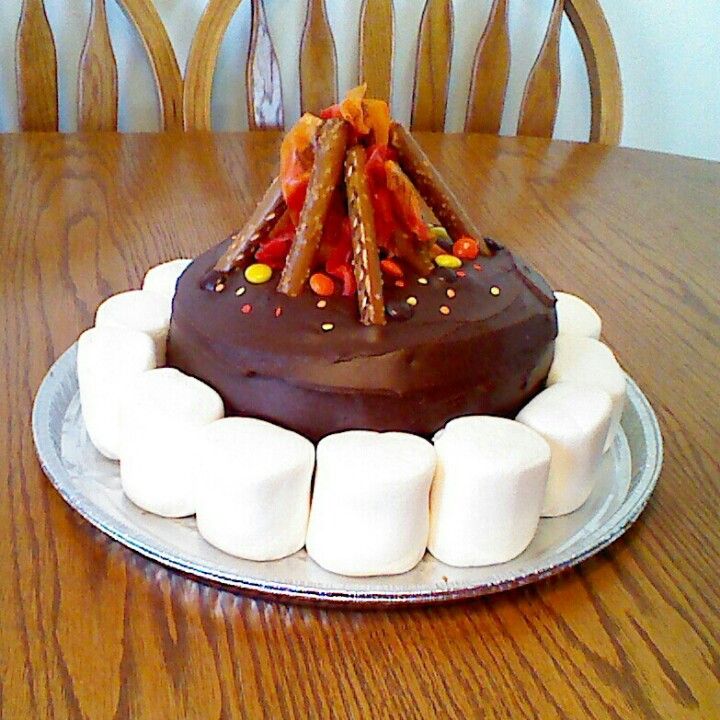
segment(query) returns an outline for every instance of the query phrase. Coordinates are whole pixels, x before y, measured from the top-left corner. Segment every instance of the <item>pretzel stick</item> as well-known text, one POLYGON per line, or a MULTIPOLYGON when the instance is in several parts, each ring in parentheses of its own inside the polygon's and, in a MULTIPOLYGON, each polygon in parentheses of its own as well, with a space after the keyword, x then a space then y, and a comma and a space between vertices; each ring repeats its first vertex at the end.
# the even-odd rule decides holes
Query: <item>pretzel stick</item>
POLYGON ((309 275, 314 257, 321 240, 324 225, 333 192, 340 182, 349 133, 349 126, 344 120, 332 119, 324 123, 318 135, 314 162, 304 204, 300 216, 297 230, 278 285, 278 291, 293 297, 299 295, 309 275))
POLYGON ((366 153, 362 146, 356 145, 347 152, 345 163, 345 176, 348 204, 348 210, 352 228, 353 266, 356 280, 359 309, 361 322, 366 325, 384 325, 386 321, 382 287, 382 277, 375 230, 373 208, 368 187, 365 169, 366 153))
POLYGON ((408 175, 423 198, 443 225, 454 241, 464 236, 471 237, 477 241, 481 254, 488 256, 492 254, 483 239, 481 232, 464 210, 457 198, 437 171, 413 137, 401 124, 392 123, 389 144, 397 151, 401 168, 408 175))
POLYGON ((432 252, 431 247, 426 244, 416 244, 412 236, 403 230, 399 229, 393 233, 392 239, 398 256, 404 260, 421 276, 426 276, 430 274, 434 268, 432 252))
POLYGON ((262 236, 270 232, 285 210, 285 204, 282 193, 280 180, 277 176, 267 190, 244 227, 239 231, 231 236, 232 240, 226 251, 213 268, 219 272, 228 273, 238 267, 248 254, 254 250, 262 236))

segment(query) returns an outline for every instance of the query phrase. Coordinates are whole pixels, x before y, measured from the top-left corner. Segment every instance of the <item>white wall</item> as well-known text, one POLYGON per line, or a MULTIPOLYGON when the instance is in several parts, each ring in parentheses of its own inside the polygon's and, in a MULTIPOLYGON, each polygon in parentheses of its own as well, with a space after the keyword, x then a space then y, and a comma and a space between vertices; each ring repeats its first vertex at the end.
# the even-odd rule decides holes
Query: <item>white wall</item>
MULTIPOLYGON (((625 95, 625 123, 622 140, 623 145, 720 160, 720 0, 603 0, 603 5, 618 48, 625 95)), ((158 114, 152 79, 142 47, 131 26, 113 0, 108 0, 108 12, 120 78, 120 128, 127 131, 157 130, 158 114)), ((249 2, 245 0, 232 22, 224 42, 215 81, 214 118, 216 130, 245 129, 244 66, 249 23, 249 2)), ((60 72, 61 129, 71 131, 76 125, 75 93, 77 66, 87 22, 90 0, 46 0, 49 18, 55 34, 60 72)), ((510 20, 513 62, 502 132, 512 135, 525 79, 539 47, 550 12, 551 0, 511 0, 510 20)), ((561 40, 562 88, 556 137, 567 139, 586 139, 589 126, 589 91, 581 51, 566 18, 561 40)), ((461 129, 474 49, 487 17, 491 0, 455 0, 456 36, 448 130, 461 129)), ((298 51, 306 0, 265 0, 269 19, 282 70, 286 117, 298 116, 298 51)), ((409 118, 411 85, 417 29, 423 4, 422 0, 395 0, 397 27, 394 109, 400 119, 409 118)), ((17 129, 14 69, 14 38, 21 0, 1 0, 0 5, 0 132, 17 129)), ((361 0, 326 0, 338 47, 341 91, 355 84, 358 16, 361 0)), ((185 64, 193 32, 207 0, 153 0, 171 36, 182 69, 185 64)))

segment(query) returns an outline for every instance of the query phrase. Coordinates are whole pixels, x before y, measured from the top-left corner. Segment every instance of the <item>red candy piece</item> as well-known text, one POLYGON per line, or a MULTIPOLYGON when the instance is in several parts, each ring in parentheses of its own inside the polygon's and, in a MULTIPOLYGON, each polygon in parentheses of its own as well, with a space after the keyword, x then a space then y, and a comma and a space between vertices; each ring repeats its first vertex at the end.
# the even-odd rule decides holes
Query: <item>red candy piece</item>
POLYGON ((274 314, 276 318, 279 318, 282 314, 282 307, 279 307, 279 306, 275 308, 274 314))
POLYGON ((353 269, 348 262, 337 267, 332 274, 342 282, 342 296, 352 296, 356 291, 357 287, 353 269))
POLYGON ((335 244, 330 251, 325 262, 325 270, 327 274, 342 282, 342 296, 349 296, 355 293, 356 287, 354 274, 351 263, 352 249, 351 228, 349 218, 345 215, 339 224, 336 235, 333 239, 335 244))
POLYGON ((244 304, 241 308, 241 312, 244 314, 249 314, 252 310, 252 305, 250 304, 244 304))
POLYGON ((462 237, 456 241, 453 246, 453 253, 456 257, 467 260, 473 260, 479 255, 479 247, 477 242, 473 238, 467 237, 462 237))
POLYGON ((405 275, 402 268, 396 261, 389 259, 385 259, 380 262, 382 271, 388 275, 394 278, 401 278, 405 275))
POLYGON ((265 263, 274 269, 280 269, 284 266, 286 258, 294 238, 295 232, 293 228, 263 242, 255 254, 255 259, 259 262, 265 263))

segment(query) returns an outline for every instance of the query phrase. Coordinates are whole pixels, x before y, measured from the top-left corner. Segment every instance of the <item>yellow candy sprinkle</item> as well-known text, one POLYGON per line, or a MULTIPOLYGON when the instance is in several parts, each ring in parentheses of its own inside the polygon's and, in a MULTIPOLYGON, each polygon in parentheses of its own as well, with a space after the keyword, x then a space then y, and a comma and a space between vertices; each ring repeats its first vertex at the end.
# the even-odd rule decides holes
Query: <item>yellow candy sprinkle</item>
POLYGON ((272 270, 269 265, 262 263, 256 263, 247 267, 244 274, 247 281, 253 284, 262 284, 269 281, 272 276, 272 270))
POLYGON ((240 296, 241 296, 246 292, 246 288, 243 286, 241 286, 235 291, 235 295, 239 297, 240 296))
POLYGON ((406 301, 408 305, 413 306, 417 306, 418 302, 417 298, 413 296, 409 296, 406 301))
POLYGON ((447 238, 449 239, 449 235, 445 228, 438 226, 431 226, 430 229, 430 233, 434 240, 438 241, 436 240, 447 238))
POLYGON ((449 287, 446 291, 446 293, 447 297, 451 299, 455 297, 456 296, 456 292, 454 289, 450 288, 449 287))
POLYGON ((451 312, 451 308, 445 305, 441 305, 439 309, 440 313, 444 315, 449 315, 451 312))
POLYGON ((491 286, 490 291, 491 295, 495 296, 499 296, 501 292, 500 288, 496 286, 491 286))
POLYGON ((417 282, 421 285, 428 285, 428 279, 423 277, 419 277, 417 282))
POLYGON ((446 254, 441 254, 435 257, 435 262, 439 267, 446 268, 454 269, 458 268, 462 266, 462 261, 458 258, 452 255, 446 254))
POLYGON ((322 323, 321 328, 324 332, 328 332, 333 330, 334 329, 334 325, 335 324, 327 322, 329 323, 322 323))
POLYGON ((327 305, 327 301, 323 299, 322 299, 317 302, 316 306, 321 309, 325 308, 327 305))

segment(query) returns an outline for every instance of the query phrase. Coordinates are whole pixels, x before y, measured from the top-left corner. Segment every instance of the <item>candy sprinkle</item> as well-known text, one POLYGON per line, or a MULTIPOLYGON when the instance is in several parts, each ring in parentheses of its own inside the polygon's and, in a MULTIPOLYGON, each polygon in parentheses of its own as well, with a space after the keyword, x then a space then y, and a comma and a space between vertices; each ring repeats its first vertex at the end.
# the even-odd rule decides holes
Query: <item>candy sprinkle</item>
POLYGON ((418 302, 417 298, 413 296, 409 296, 406 300, 407 304, 411 306, 415 306, 419 303, 418 302))
POLYGON ((279 318, 282 314, 282 307, 279 307, 279 306, 275 308, 274 314, 276 318, 279 318))
POLYGON ((483 269, 482 265, 477 263, 474 263, 473 266, 474 269, 478 271, 482 271, 483 269))
POLYGON ((404 280, 396 280, 394 284, 395 284, 396 287, 400 288, 404 288, 406 284, 404 280))
POLYGON ((321 299, 316 303, 316 307, 322 309, 326 307, 327 305, 327 301, 323 299, 321 299))
POLYGON ((241 312, 244 314, 248 314, 252 312, 252 305, 250 304, 244 304, 241 308, 241 312))
POLYGON ((243 295, 246 291, 246 287, 242 286, 235 291, 235 295, 239 297, 243 295))
POLYGON ((334 328, 334 324, 329 322, 321 324, 321 328, 324 332, 328 332, 333 330, 334 328))
POLYGON ((440 313, 447 316, 451 313, 451 308, 446 305, 442 305, 439 309, 440 313))
POLYGON ((247 281, 253 284, 263 284, 270 280, 272 276, 272 268, 268 265, 264 263, 254 263, 246 268, 244 274, 247 281))
POLYGON ((479 255, 479 247, 477 241, 470 237, 463 236, 454 243, 453 248, 453 253, 456 257, 469 260, 473 260, 479 255))
POLYGON ((321 272, 318 272, 311 275, 309 282, 311 288, 314 293, 320 296, 332 296, 335 291, 335 283, 329 276, 321 272))
POLYGON ((449 287, 446 291, 446 293, 447 297, 451 299, 455 297, 456 296, 456 292, 454 289, 450 288, 449 287))
POLYGON ((501 292, 500 288, 496 286, 492 286, 490 289, 490 294, 494 296, 499 296, 501 292))
POLYGON ((459 258, 452 255, 446 254, 442 254, 437 256, 434 260, 436 264, 440 267, 445 268, 458 268, 462 266, 462 262, 459 258))
POLYGON ((417 281, 419 285, 428 285, 429 282, 427 278, 423 277, 419 277, 417 281))
POLYGON ((457 277, 462 278, 463 278, 467 275, 466 274, 463 270, 458 270, 456 273, 457 277))
POLYGON ((225 284, 221 282, 218 282, 215 286, 214 290, 218 293, 222 292, 225 288, 225 284))

